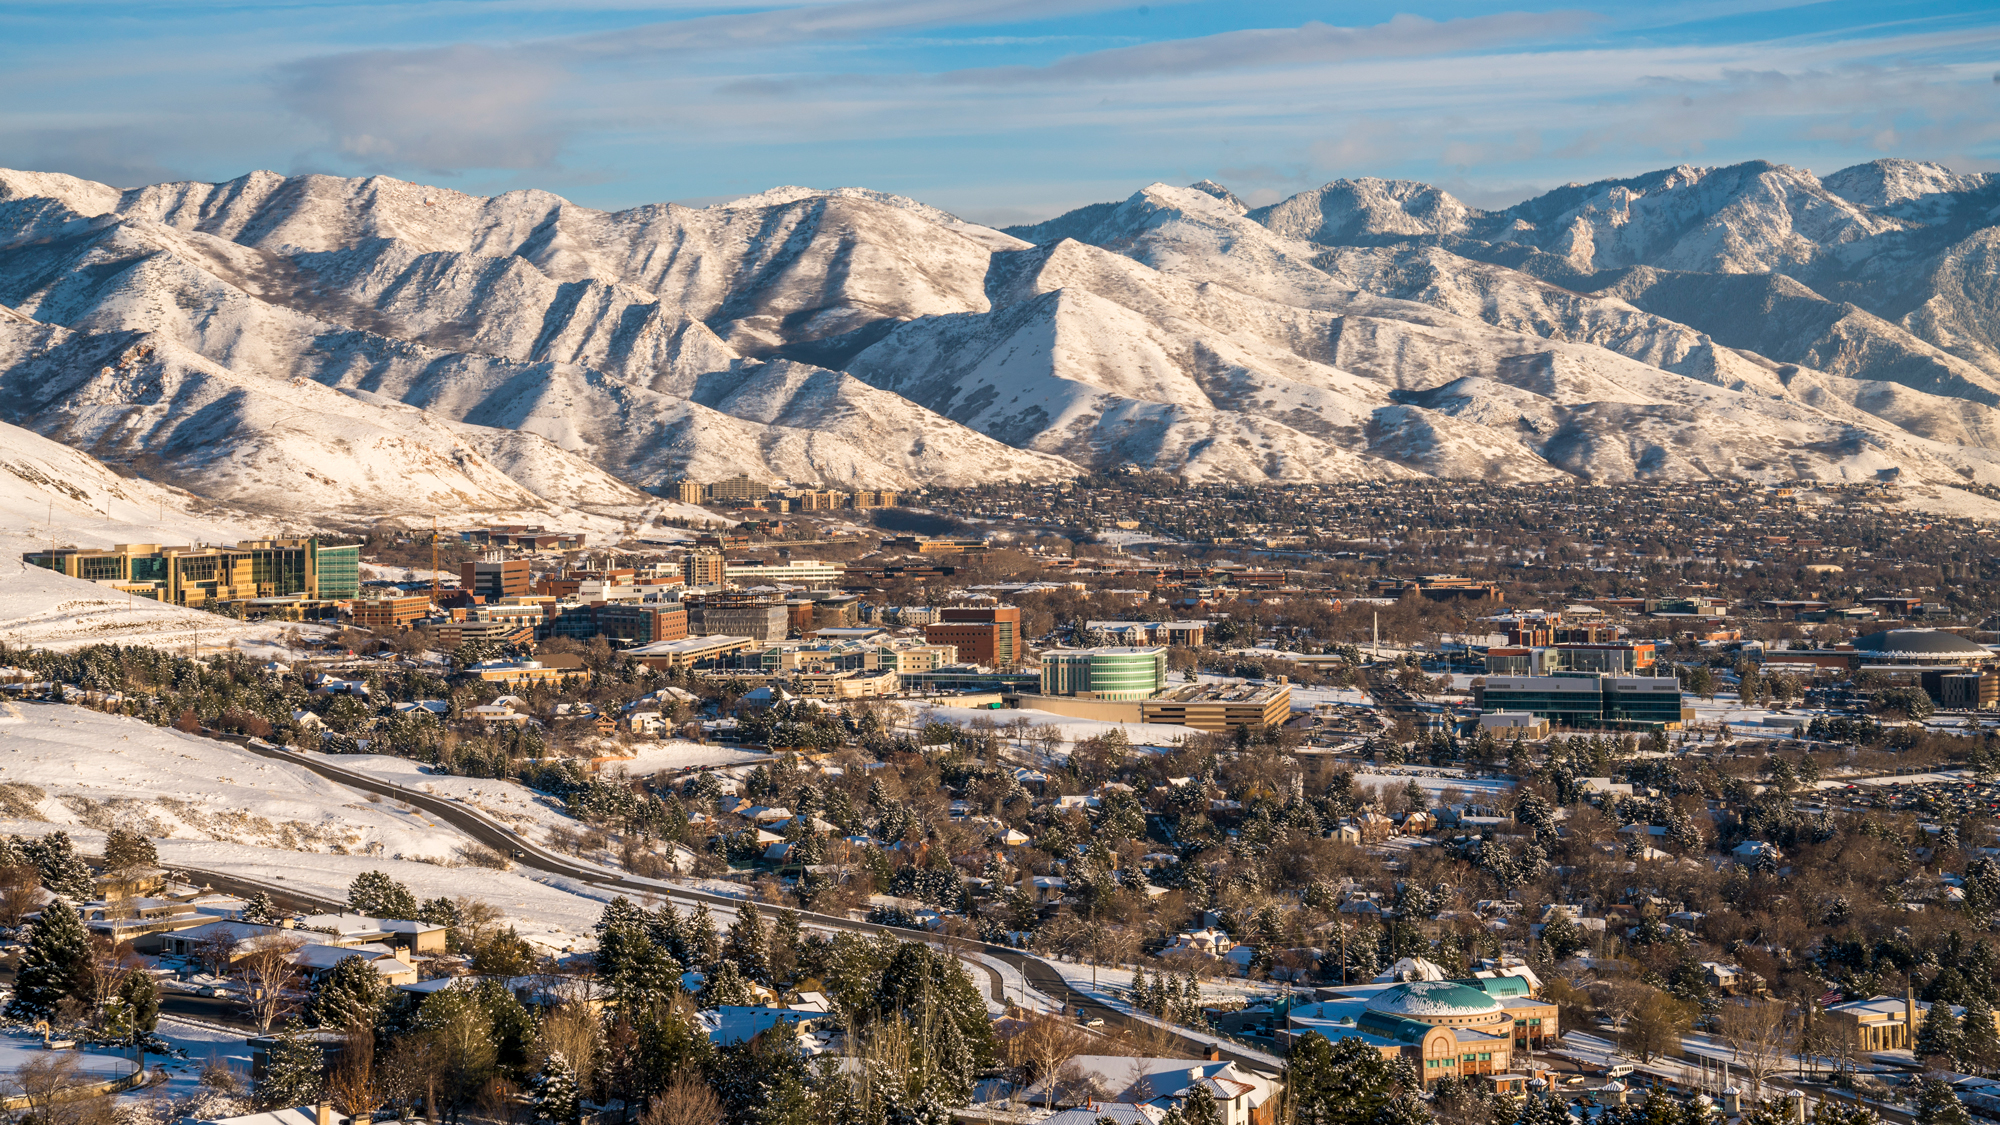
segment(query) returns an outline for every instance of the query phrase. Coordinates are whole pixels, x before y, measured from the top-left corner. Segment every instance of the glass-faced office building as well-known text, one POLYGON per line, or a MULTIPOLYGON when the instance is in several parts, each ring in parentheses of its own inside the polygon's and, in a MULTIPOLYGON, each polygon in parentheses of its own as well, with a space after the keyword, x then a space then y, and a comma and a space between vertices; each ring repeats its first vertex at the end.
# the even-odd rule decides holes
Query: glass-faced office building
POLYGON ((1113 702, 1146 700, 1164 690, 1166 683, 1166 649, 1154 647, 1149 648, 1116 646, 1076 650, 1059 650, 1042 654, 1042 695, 1080 697, 1113 702))
POLYGON ((1559 727, 1647 731, 1673 729, 1691 716, 1683 708, 1680 682, 1672 677, 1627 676, 1582 672, 1561 672, 1542 676, 1490 675, 1473 680, 1474 703, 1485 711, 1528 712, 1559 727))

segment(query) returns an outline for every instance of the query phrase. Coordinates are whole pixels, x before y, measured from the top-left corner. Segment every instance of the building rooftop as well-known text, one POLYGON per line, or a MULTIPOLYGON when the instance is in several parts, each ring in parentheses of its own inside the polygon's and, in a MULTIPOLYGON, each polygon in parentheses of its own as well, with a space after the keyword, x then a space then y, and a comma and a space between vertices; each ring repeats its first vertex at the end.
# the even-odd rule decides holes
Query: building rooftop
POLYGON ((1856 650, 1880 656, 1991 656, 1992 650, 1952 633, 1931 629, 1894 629, 1857 638, 1852 643, 1856 650))
POLYGON ((1501 1011, 1499 1003, 1485 992, 1450 981, 1416 981, 1395 986, 1368 1000, 1368 1011, 1389 1015, 1416 1017, 1443 1017, 1492 1014, 1501 1011))

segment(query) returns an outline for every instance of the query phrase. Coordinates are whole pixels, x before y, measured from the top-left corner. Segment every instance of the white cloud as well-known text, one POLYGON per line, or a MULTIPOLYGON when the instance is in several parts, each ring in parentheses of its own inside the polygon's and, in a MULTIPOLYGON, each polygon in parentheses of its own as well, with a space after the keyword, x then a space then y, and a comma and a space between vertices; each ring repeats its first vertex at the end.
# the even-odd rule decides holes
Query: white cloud
POLYGON ((947 82, 982 85, 1052 82, 1099 82, 1184 76, 1209 71, 1321 64, 1367 58, 1408 58, 1490 49, 1503 43, 1573 34, 1595 18, 1580 12, 1527 13, 1516 12, 1438 22, 1403 13, 1378 26, 1353 28, 1310 22, 1296 28, 1245 29, 1192 38, 1097 51, 1064 58, 1048 65, 962 70, 941 76, 947 82))
POLYGON ((361 51, 303 60, 288 67, 279 87, 284 103, 296 113, 326 127, 336 149, 366 166, 418 168, 430 173, 449 174, 469 169, 525 169, 554 167, 565 135, 547 108, 547 98, 563 78, 563 71, 528 51, 458 45, 423 51, 361 51))

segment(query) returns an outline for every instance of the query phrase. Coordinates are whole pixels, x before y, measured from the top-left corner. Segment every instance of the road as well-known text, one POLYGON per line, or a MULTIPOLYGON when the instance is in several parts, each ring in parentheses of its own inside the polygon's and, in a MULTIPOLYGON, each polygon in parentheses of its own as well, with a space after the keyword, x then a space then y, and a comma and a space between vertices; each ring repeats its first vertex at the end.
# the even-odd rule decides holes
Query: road
POLYGON ((1390 674, 1392 665, 1370 664, 1364 665, 1363 672, 1369 694, 1379 709, 1396 714, 1414 713, 1419 710, 1410 694, 1394 684, 1390 674))
MULTIPOLYGON (((330 763, 290 751, 252 745, 247 737, 204 729, 206 736, 232 743, 250 753, 302 767, 338 784, 400 800, 427 812, 523 867, 636 896, 667 897, 724 907, 732 913, 742 904, 740 899, 705 893, 649 879, 636 879, 606 869, 580 864, 555 854, 490 821, 460 803, 335 766, 330 763)), ((1070 987, 1053 967, 1039 957, 1016 949, 968 941, 962 944, 1011 964, 1033 987, 1063 1005, 1065 1011, 1073 1014, 1079 1009, 1105 1020, 1107 1027, 1154 1028, 1070 987)), ((938 934, 923 930, 908 930, 800 910, 801 919, 819 927, 873 934, 887 931, 910 940, 937 942, 938 934)), ((1222 1047, 1223 1057, 1251 1069, 1268 1072, 1269 1062, 1222 1047)), ((1190 1058, 1205 1057, 1210 1045, 1177 1035, 1190 1058)), ((227 875, 203 871, 220 888, 227 875)), ((300 896, 295 893, 255 884, 255 889, 300 896)), ((998 976, 987 970, 995 986, 994 996, 1000 997, 998 976)))

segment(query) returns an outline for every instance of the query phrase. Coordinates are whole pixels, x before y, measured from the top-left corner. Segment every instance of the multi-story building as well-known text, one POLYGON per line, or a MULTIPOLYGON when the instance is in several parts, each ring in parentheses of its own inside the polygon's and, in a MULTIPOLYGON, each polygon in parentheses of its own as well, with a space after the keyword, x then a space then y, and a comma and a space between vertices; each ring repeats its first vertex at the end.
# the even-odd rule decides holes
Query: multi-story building
POLYGON ((463 591, 494 601, 508 597, 525 597, 531 593, 531 564, 526 560, 497 560, 493 561, 466 561, 461 564, 460 584, 463 591))
POLYGON ((1041 691, 1044 696, 1059 696, 1110 701, 1135 701, 1149 698, 1164 689, 1166 680, 1166 650, 1161 648, 1101 647, 1088 649, 1045 652, 1041 658, 1041 691))
POLYGON ((637 662, 664 670, 671 670, 710 667, 729 655, 748 649, 755 643, 750 638, 739 636, 691 636, 677 640, 658 642, 629 649, 625 655, 637 662))
POLYGON ((781 562, 731 562, 724 565, 724 576, 727 581, 745 585, 755 585, 779 583, 806 584, 822 587, 838 585, 843 579, 845 571, 842 565, 808 560, 788 560, 781 562))
POLYGON ((1560 672, 1540 676, 1492 675, 1474 678, 1472 686, 1475 705, 1486 711, 1526 712, 1558 726, 1628 730, 1675 730, 1693 714, 1683 708, 1680 682, 1672 677, 1630 676, 1583 672, 1560 672))
POLYGON ((615 640, 641 645, 682 639, 688 636, 688 615, 685 607, 676 603, 625 602, 606 604, 594 607, 596 634, 615 640))
POLYGON ((884 490, 872 491, 864 490, 855 492, 853 499, 853 508, 862 509, 896 507, 899 502, 899 493, 892 490, 884 490))
POLYGON ((883 549, 910 552, 925 555, 963 553, 984 551, 987 546, 985 540, 967 539, 936 539, 914 536, 899 536, 882 541, 883 549))
POLYGON ((707 489, 704 483, 690 479, 682 479, 674 484, 675 496, 680 502, 699 506, 707 499, 707 489))
POLYGON ((1099 620, 1085 622, 1084 631, 1088 634, 1102 634, 1111 643, 1135 645, 1175 645, 1187 647, 1199 647, 1204 644, 1208 623, 1204 621, 1145 621, 1099 620))
POLYGON ((429 614, 432 604, 428 595, 362 599, 352 602, 352 621, 357 627, 374 630, 389 629, 404 629, 429 614))
POLYGON ((710 484, 707 488, 708 498, 719 501, 730 500, 756 500, 765 498, 770 491, 768 482, 751 478, 746 475, 740 475, 710 484))
POLYGON ((1225 733, 1240 727, 1259 730, 1281 726, 1291 719, 1291 688, 1289 684, 1191 684, 1168 689, 1140 703, 1140 717, 1143 722, 1181 725, 1211 733, 1225 733))
POLYGON ((942 608, 937 623, 926 626, 926 639, 929 643, 954 645, 963 660, 1004 670, 1016 667, 1021 663, 1020 608, 1002 605, 987 607, 958 606, 942 608))
POLYGON ((267 539, 241 542, 235 546, 161 546, 154 544, 121 544, 108 549, 63 548, 25 554, 25 561, 81 579, 102 583, 132 594, 178 605, 198 606, 220 601, 257 598, 300 597, 321 600, 350 600, 359 592, 359 545, 328 545, 317 539, 267 539))
POLYGON ((789 634, 789 617, 786 605, 774 599, 742 595, 718 595, 687 601, 687 629, 691 636, 732 636, 763 642, 782 640, 789 634))
POLYGON ((685 585, 689 587, 719 587, 727 581, 727 566, 720 550, 709 548, 698 548, 689 552, 683 559, 683 576, 685 585))

